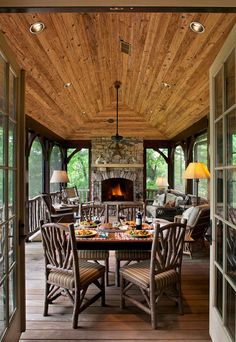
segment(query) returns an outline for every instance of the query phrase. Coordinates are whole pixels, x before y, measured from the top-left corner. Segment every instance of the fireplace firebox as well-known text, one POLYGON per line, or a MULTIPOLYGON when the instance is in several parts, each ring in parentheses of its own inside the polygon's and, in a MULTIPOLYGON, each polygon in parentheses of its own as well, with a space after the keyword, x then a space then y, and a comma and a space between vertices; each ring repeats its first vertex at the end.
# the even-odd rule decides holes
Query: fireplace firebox
POLYGON ((128 179, 122 178, 108 178, 110 179, 103 180, 101 186, 102 184, 102 201, 133 201, 133 181, 128 179))

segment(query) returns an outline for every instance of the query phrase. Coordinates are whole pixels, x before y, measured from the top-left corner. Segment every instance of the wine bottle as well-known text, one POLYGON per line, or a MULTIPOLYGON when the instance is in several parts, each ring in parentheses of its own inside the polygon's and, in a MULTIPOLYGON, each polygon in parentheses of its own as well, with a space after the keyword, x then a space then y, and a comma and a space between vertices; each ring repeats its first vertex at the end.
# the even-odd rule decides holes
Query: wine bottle
POLYGON ((141 230, 142 228, 142 215, 140 211, 138 211, 136 215, 136 228, 137 230, 141 230))

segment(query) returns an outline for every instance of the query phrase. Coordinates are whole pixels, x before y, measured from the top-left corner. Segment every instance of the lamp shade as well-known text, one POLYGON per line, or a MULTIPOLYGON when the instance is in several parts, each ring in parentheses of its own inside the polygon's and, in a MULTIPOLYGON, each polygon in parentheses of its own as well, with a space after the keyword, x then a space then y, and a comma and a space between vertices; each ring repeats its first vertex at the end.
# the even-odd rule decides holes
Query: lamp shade
POLYGON ((191 162, 186 169, 183 174, 183 178, 188 179, 203 179, 210 178, 210 173, 207 167, 204 163, 200 162, 191 162))
POLYGON ((50 180, 50 183, 65 183, 69 182, 69 179, 66 171, 62 170, 54 170, 52 176, 50 180))
POLYGON ((167 182, 167 178, 163 177, 157 177, 156 182, 157 186, 160 187, 168 187, 169 185, 168 180, 167 182))

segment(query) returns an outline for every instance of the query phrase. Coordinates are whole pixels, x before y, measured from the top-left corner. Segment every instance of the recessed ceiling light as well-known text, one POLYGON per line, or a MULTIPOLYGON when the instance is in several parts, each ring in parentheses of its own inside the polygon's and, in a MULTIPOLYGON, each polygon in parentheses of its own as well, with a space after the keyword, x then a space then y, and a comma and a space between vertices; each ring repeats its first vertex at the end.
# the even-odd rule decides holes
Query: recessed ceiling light
POLYGON ((29 27, 31 28, 29 29, 32 34, 37 34, 43 31, 45 27, 45 24, 41 22, 37 22, 33 24, 29 27))
POLYGON ((161 87, 164 88, 168 88, 166 89, 171 88, 171 84, 170 84, 166 82, 161 82, 161 87))
POLYGON ((199 22, 191 22, 190 25, 189 24, 191 30, 196 33, 203 33, 205 31, 205 27, 199 22))
POLYGON ((72 86, 72 83, 70 82, 68 82, 64 84, 64 88, 68 88, 72 86))

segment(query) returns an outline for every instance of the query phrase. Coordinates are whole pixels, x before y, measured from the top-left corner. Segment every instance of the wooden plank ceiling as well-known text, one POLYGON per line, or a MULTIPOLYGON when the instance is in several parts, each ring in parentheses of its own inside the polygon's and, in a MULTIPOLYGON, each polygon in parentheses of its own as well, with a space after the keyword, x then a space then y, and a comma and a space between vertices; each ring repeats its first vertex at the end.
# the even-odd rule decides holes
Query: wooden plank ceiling
POLYGON ((31 13, 17 14, 0 14, 0 28, 22 67, 26 70, 26 114, 30 116, 65 139, 90 139, 96 137, 107 137, 115 134, 115 122, 109 124, 108 119, 115 119, 116 107, 116 94, 113 82, 119 79, 122 83, 119 93, 119 133, 124 136, 139 137, 146 139, 170 139, 209 113, 209 90, 208 71, 210 66, 226 37, 236 22, 236 14, 202 13, 31 13), (32 35, 29 31, 30 24, 39 21, 43 22, 47 28, 38 35, 32 35), (207 28, 203 34, 197 34, 188 29, 191 21, 199 21, 207 28), (123 54, 120 49, 120 39, 131 43, 131 55, 123 54), (72 82, 72 87, 63 88, 66 82, 72 82), (163 81, 171 86, 167 88, 162 86, 163 81))

